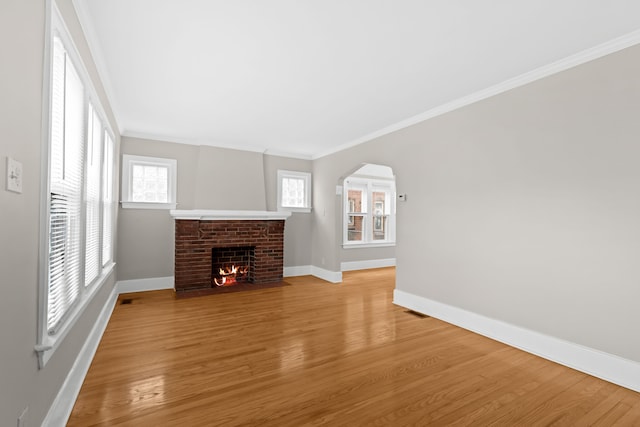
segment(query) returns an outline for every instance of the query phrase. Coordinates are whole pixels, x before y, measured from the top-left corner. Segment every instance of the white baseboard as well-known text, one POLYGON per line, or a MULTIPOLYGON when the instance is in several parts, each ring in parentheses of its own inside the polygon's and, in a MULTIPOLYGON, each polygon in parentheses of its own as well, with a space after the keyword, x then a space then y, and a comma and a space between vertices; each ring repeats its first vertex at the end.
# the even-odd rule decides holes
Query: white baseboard
POLYGON ((305 266, 300 266, 284 267, 283 277, 294 277, 298 276, 311 275, 311 269, 312 271, 311 265, 303 265, 305 266))
POLYGON ((50 427, 56 427, 66 425, 84 380, 116 304, 118 296, 118 290, 116 285, 114 287, 105 305, 104 305, 74 363, 48 412, 41 426, 50 427))
POLYGON ((338 272, 328 270, 312 265, 311 268, 311 274, 316 277, 332 283, 342 283, 342 272, 338 271, 338 272))
POLYGON ((381 259, 360 261, 342 262, 341 265, 341 271, 350 271, 370 269, 378 268, 396 266, 396 258, 389 258, 387 259, 381 259))
POLYGON ((302 266, 284 267, 284 277, 291 277, 307 275, 312 275, 323 280, 333 283, 338 283, 342 282, 342 272, 336 272, 324 269, 311 265, 302 266))
POLYGON ((635 391, 640 392, 640 363, 584 346, 487 317, 452 306, 402 291, 395 289, 394 294, 394 304, 437 318, 463 328, 488 337, 552 361, 635 391))
POLYGON ((125 280, 117 282, 118 291, 120 294, 125 293, 140 292, 157 290, 172 289, 174 288, 174 276, 168 276, 166 277, 160 277, 140 279, 125 280))

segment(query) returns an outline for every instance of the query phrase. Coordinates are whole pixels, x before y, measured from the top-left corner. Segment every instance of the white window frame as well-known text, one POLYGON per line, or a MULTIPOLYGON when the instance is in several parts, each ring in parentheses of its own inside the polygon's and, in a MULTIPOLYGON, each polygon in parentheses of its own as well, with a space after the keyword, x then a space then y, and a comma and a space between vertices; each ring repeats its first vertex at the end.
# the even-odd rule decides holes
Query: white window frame
POLYGON ((396 210, 395 196, 396 192, 395 187, 395 181, 379 179, 354 177, 347 177, 343 183, 343 249, 395 246, 396 210), (373 193, 377 191, 384 191, 389 193, 389 210, 387 228, 387 238, 384 240, 373 240, 373 232, 372 228, 374 213, 371 208, 370 204, 373 199, 373 193), (349 217, 350 211, 348 195, 349 189, 357 189, 363 191, 363 203, 361 215, 363 218, 362 234, 364 238, 360 241, 352 241, 348 240, 349 217))
POLYGON ((277 211, 284 211, 308 213, 312 211, 311 199, 312 191, 312 178, 311 173, 306 172, 283 170, 277 170, 277 211), (282 190, 283 180, 288 178, 297 179, 303 179, 305 192, 304 195, 304 207, 299 207, 283 206, 283 194, 282 190))
MULTIPOLYGON (((54 39, 60 39, 68 59, 72 63, 84 90, 84 145, 88 140, 87 118, 90 103, 95 109, 102 124, 103 133, 113 139, 113 133, 110 128, 108 120, 92 82, 55 2, 47 2, 47 12, 48 30, 45 35, 45 54, 43 78, 42 135, 42 162, 41 209, 40 218, 41 224, 39 256, 40 260, 38 276, 38 331, 35 349, 38 356, 39 367, 43 368, 78 321, 93 298, 112 275, 115 264, 112 259, 100 264, 98 276, 88 284, 84 283, 86 257, 85 252, 85 229, 86 175, 83 179, 81 194, 81 214, 80 218, 79 255, 80 261, 78 273, 81 279, 78 295, 58 322, 49 326, 49 279, 50 199, 52 191, 56 191, 50 180, 50 167, 52 159, 51 141, 52 135, 51 129, 53 100, 52 91, 54 39)), ((115 207, 111 212, 111 235, 114 230, 115 207)), ((100 221, 104 215, 102 193, 100 197, 100 221)), ((99 256, 101 256, 103 226, 100 228, 99 256)), ((84 170, 87 161, 85 148, 85 156, 82 161, 84 170)), ((113 177, 115 162, 110 165, 113 177)), ((101 174, 100 181, 104 179, 101 174)))
POLYGON ((121 204, 122 208, 151 209, 176 209, 177 204, 176 200, 177 178, 177 161, 174 159, 124 154, 122 162, 122 184, 121 193, 122 197, 121 204), (168 168, 167 199, 167 203, 133 201, 133 172, 133 167, 137 165, 142 165, 164 167, 168 168))

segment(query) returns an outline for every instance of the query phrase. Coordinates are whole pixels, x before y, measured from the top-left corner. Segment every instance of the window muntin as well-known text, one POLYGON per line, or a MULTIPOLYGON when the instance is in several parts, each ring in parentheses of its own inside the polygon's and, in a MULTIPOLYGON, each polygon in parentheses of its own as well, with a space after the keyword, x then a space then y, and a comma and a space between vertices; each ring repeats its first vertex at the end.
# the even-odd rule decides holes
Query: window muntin
POLYGON ((301 172, 278 170, 277 175, 277 196, 278 210, 281 211, 285 210, 303 212, 311 212, 311 174, 306 172, 301 172))
POLYGON ((176 177, 177 161, 173 159, 128 155, 124 154, 123 159, 122 194, 122 206, 125 208, 176 209, 176 177))

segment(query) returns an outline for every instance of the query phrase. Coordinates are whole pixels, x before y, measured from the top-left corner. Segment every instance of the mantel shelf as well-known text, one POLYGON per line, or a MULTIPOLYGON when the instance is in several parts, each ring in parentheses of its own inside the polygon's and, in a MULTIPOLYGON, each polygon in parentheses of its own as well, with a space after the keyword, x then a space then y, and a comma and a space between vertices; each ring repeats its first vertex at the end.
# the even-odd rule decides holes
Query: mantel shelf
POLYGON ((170 210, 170 215, 177 220, 240 220, 285 220, 291 216, 291 212, 285 211, 264 211, 242 210, 170 210))

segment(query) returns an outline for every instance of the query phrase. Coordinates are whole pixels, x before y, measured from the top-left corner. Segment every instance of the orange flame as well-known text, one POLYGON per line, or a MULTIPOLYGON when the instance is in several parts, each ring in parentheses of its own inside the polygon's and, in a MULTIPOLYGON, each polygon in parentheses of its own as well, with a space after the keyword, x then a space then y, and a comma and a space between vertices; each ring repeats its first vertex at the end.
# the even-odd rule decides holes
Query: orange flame
POLYGON ((232 265, 231 267, 219 268, 219 274, 221 277, 220 283, 217 278, 214 278, 214 283, 218 286, 229 286, 235 284, 237 281, 236 277, 239 275, 245 275, 248 271, 248 267, 245 267, 232 265))

